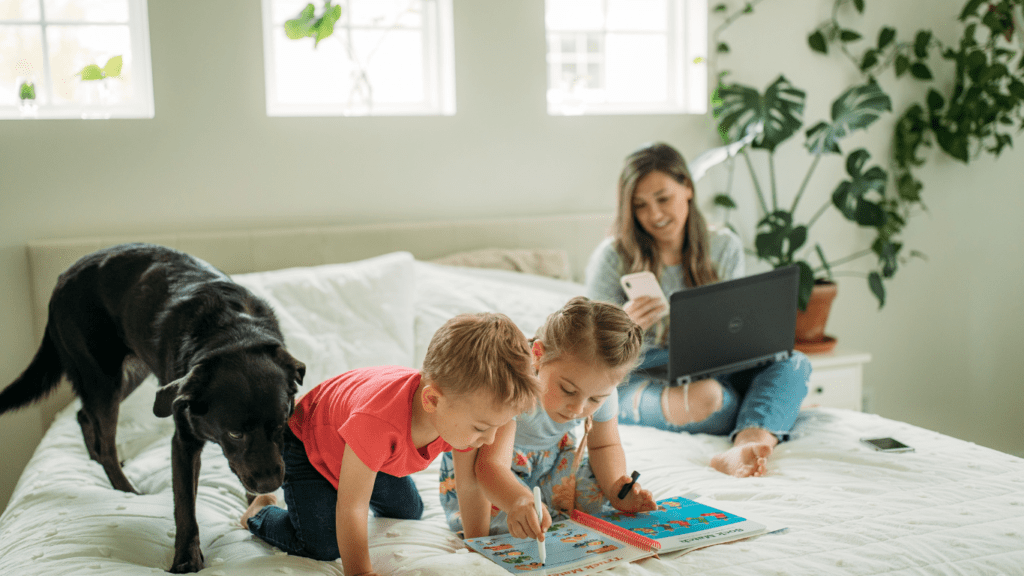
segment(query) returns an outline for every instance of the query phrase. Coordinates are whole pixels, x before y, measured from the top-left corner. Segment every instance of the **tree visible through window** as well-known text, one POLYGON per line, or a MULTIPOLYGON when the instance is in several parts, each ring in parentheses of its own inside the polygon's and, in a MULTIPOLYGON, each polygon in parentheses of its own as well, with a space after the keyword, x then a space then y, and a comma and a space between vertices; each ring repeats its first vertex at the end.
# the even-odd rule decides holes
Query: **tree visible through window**
POLYGON ((707 0, 546 0, 547 61, 548 71, 548 113, 554 115, 644 113, 705 113, 707 108, 706 54, 707 50, 707 0))
POLYGON ((146 0, 0 0, 0 118, 151 118, 154 114, 146 0))
POLYGON ((263 0, 267 115, 277 116, 382 115, 450 115, 455 113, 454 66, 451 0, 351 0, 329 1, 263 0))

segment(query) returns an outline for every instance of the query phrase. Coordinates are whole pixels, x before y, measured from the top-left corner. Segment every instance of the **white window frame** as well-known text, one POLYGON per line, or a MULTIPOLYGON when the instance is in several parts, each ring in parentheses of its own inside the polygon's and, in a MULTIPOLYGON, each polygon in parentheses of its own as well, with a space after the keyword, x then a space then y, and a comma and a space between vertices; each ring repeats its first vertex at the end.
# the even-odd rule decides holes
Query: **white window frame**
MULTIPOLYGON (((283 25, 274 25, 272 15, 273 0, 262 0, 266 105, 267 117, 296 117, 441 115, 448 116, 455 114, 454 40, 452 0, 422 0, 422 29, 424 64, 424 85, 425 101, 418 103, 374 103, 370 109, 350 109, 343 103, 321 104, 301 104, 282 102, 277 93, 277 73, 275 67, 274 43, 279 37, 274 32, 283 25)), ((373 27, 356 26, 340 21, 334 25, 334 35, 359 28, 369 29, 373 27)), ((344 21, 348 0, 334 0, 333 5, 342 5, 344 21)), ((322 0, 310 0, 320 16, 323 6, 322 0)), ((311 38, 290 41, 307 41, 313 43, 311 38)), ((333 36, 323 41, 334 41, 333 36)))
MULTIPOLYGON (((666 0, 667 9, 666 20, 668 24, 665 34, 667 48, 666 63, 667 94, 665 100, 658 102, 608 102, 604 97, 604 90, 583 89, 571 95, 562 88, 552 85, 561 80, 561 71, 552 67, 562 64, 561 60, 553 57, 550 48, 559 36, 564 34, 597 35, 601 37, 602 61, 606 53, 608 29, 596 30, 549 30, 545 21, 547 82, 547 113, 552 116, 683 113, 688 114, 706 114, 708 107, 707 55, 708 51, 708 15, 707 0, 666 0)), ((662 34, 658 32, 637 31, 646 34, 662 34)), ((605 75, 606 71, 603 67, 600 75, 605 75)))
POLYGON ((129 12, 128 23, 132 56, 133 102, 125 103, 84 105, 80 103, 58 104, 53 103, 54 90, 46 30, 47 26, 53 25, 68 26, 100 26, 111 25, 124 26, 125 22, 108 22, 47 20, 44 0, 38 0, 40 7, 40 20, 4 20, 0 22, 4 26, 13 25, 42 26, 43 69, 41 77, 36 79, 37 87, 41 84, 50 96, 50 101, 44 104, 37 103, 35 113, 29 116, 23 115, 20 105, 0 105, 0 119, 92 119, 129 118, 153 118, 155 114, 152 75, 152 64, 150 47, 147 0, 127 0, 129 12))

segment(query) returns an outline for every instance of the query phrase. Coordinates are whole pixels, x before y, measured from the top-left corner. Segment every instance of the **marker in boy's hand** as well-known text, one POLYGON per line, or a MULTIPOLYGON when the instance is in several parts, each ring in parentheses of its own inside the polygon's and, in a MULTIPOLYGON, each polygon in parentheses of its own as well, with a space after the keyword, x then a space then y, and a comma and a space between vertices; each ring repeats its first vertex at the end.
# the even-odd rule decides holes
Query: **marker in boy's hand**
POLYGON ((636 482, 640 474, 639 472, 634 470, 631 475, 631 481, 627 482, 620 490, 617 496, 618 499, 624 499, 630 491, 636 482))

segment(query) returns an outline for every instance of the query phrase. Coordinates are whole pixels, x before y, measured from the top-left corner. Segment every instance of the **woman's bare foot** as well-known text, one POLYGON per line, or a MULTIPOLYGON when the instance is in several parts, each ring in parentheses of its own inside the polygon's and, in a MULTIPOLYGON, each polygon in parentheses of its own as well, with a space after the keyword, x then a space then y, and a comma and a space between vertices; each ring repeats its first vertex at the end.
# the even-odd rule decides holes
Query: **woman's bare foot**
POLYGON ((255 497, 247 509, 243 514, 240 520, 241 527, 248 529, 247 521, 256 514, 263 508, 269 505, 273 505, 277 503, 277 497, 273 494, 262 494, 255 497))
POLYGON ((749 428, 738 433, 734 440, 734 444, 732 448, 723 453, 713 457, 710 463, 711 467, 723 473, 738 477, 761 476, 767 472, 767 459, 772 453, 779 440, 771 433, 759 428, 749 428))

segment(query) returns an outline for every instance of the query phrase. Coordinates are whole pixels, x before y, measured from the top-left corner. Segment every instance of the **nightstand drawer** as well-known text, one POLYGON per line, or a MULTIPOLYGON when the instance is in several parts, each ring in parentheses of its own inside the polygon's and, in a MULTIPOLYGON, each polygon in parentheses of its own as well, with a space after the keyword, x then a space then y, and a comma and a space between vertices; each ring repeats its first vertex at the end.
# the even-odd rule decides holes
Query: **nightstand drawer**
POLYGON ((862 396, 863 364, 870 359, 870 355, 859 353, 838 354, 831 353, 819 355, 808 355, 812 365, 812 371, 808 385, 808 392, 801 406, 802 408, 819 406, 862 411, 862 396))

